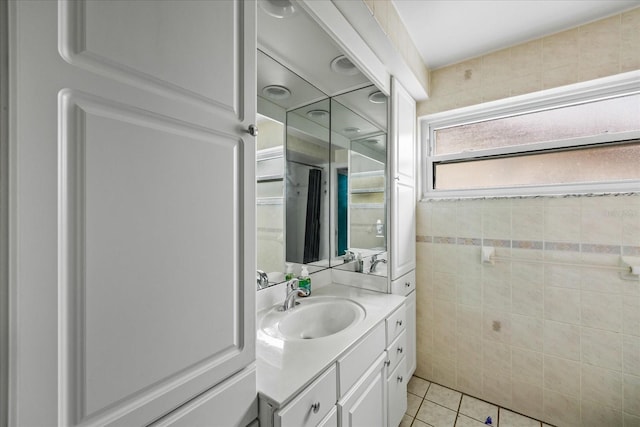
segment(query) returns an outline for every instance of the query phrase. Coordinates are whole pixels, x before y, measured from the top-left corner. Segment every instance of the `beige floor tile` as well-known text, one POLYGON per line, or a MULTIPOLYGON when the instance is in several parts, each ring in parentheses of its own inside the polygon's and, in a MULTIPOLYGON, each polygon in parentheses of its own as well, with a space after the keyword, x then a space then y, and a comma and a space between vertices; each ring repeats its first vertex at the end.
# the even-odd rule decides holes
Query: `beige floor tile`
POLYGON ((494 426, 497 422, 498 418, 498 408, 497 406, 469 396, 465 395, 462 398, 460 409, 460 413, 472 418, 485 424, 487 417, 491 417, 494 426))
POLYGON ((405 414, 402 419, 398 427, 411 427, 414 418, 410 416, 405 414))
POLYGON ((424 397, 431 383, 425 380, 418 377, 413 376, 407 385, 407 390, 411 393, 421 397, 424 397))
POLYGON ((456 421, 455 427, 487 427, 485 424, 469 417, 459 414, 456 421))
POLYGON ((457 412, 451 410, 432 402, 425 400, 422 404, 416 418, 434 427, 454 427, 455 422, 456 420, 457 412))
POLYGON ((462 395, 461 393, 451 389, 437 385, 438 384, 431 384, 426 394, 425 398, 431 401, 439 404, 453 410, 458 411, 460 402, 462 395))
POLYGON ((410 393, 407 393, 407 407, 406 414, 412 417, 415 417, 418 411, 423 399, 422 398, 410 393))
POLYGON ((430 425, 420 420, 416 419, 415 419, 411 427, 431 427, 430 425))
POLYGON ((512 412, 504 409, 500 408, 499 422, 498 427, 540 427, 541 425, 540 421, 535 420, 512 412))

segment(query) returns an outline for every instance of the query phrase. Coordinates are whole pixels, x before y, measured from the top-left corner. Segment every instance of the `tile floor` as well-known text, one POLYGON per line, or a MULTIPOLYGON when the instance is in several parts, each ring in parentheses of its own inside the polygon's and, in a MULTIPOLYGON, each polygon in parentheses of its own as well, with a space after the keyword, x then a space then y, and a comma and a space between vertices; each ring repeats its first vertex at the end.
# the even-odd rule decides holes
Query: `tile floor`
POLYGON ((491 426, 498 427, 551 427, 539 421, 513 412, 500 407, 414 376, 408 384, 408 399, 407 410, 399 427, 487 427, 488 416, 491 418, 491 426))

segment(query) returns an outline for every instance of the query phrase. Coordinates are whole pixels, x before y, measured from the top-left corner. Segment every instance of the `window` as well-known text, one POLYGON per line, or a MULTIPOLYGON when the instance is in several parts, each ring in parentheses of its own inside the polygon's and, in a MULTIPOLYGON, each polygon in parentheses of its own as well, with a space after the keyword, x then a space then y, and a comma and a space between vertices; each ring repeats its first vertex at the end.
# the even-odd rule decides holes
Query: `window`
POLYGON ((613 77, 442 113, 421 118, 425 173, 424 197, 454 197, 582 193, 605 192, 640 191, 640 72, 632 72, 613 77))

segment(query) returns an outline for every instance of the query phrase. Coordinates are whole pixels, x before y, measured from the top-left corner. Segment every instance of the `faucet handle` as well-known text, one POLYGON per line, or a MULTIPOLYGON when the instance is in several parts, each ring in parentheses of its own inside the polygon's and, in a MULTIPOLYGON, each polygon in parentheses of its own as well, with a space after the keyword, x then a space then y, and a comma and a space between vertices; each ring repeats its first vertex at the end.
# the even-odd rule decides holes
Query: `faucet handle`
POLYGON ((297 288, 299 288, 299 279, 297 278, 291 278, 287 283, 285 291, 287 293, 297 288))

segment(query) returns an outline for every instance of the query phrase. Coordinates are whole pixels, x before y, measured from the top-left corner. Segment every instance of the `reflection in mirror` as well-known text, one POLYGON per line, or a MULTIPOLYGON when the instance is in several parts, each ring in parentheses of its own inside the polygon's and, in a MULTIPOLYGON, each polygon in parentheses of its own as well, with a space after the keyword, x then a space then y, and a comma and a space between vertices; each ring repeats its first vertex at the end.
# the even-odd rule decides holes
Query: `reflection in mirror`
POLYGON ((320 266, 328 266, 329 252, 328 229, 329 221, 328 175, 330 164, 330 134, 329 130, 330 118, 330 101, 326 99, 291 111, 287 112, 286 155, 286 261, 290 262, 320 266))
MULTIPOLYGON (((380 254, 386 251, 386 160, 387 156, 386 145, 387 113, 386 97, 373 86, 370 86, 331 98, 331 119, 333 156, 332 175, 335 182, 332 186, 336 208, 333 234, 333 259, 332 266, 337 266, 359 255, 371 261, 370 256, 380 254)), ((344 267, 367 273, 371 269, 361 263, 356 262, 344 267)), ((378 267, 379 263, 372 270, 377 274, 386 275, 384 267, 378 267)))
MULTIPOLYGON (((259 271, 265 272, 267 280, 259 283, 259 288, 282 282, 285 278, 285 263, 287 259, 287 236, 305 235, 294 231, 287 233, 285 217, 285 168, 285 144, 287 112, 299 110, 304 114, 300 107, 328 98, 325 94, 263 52, 258 49, 257 56, 258 78, 257 121, 259 133, 256 139, 257 149, 256 161, 257 183, 257 266, 259 271)), ((302 143, 305 132, 302 119, 295 119, 296 126, 301 128, 297 137, 293 135, 290 143, 293 151, 304 153, 303 149, 299 147, 302 143)), ((328 251, 328 230, 323 242, 319 242, 321 250, 328 251)), ((295 266, 294 271, 295 275, 300 274, 300 266, 295 266)), ((324 127, 328 133, 328 117, 324 127)), ((305 254, 301 248, 301 258, 305 254)), ((302 116, 309 120, 309 116, 302 116)), ((310 271, 317 270, 311 267, 310 271)))
MULTIPOLYGON (((256 139, 257 143, 256 187, 257 205, 257 238, 258 242, 257 263, 260 270, 272 273, 281 271, 285 261, 284 242, 284 130, 284 124, 259 113, 257 122, 259 133, 256 139)), ((277 281, 278 277, 269 277, 270 282, 277 281)))
POLYGON ((257 287, 262 288, 285 280, 286 263, 293 264, 293 275, 298 276, 304 263, 311 273, 330 266, 386 276, 386 265, 383 261, 386 257, 386 158, 387 98, 371 84, 331 98, 263 52, 258 50, 258 127, 260 131, 257 137, 257 266, 265 275, 257 287), (344 258, 347 250, 353 251, 354 259, 344 258), (359 253, 365 261, 358 263, 355 259, 359 253), (378 255, 379 263, 373 263, 372 255, 378 255))

